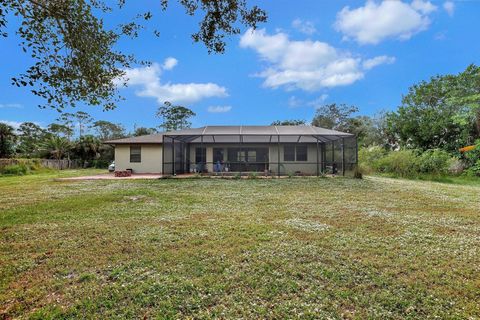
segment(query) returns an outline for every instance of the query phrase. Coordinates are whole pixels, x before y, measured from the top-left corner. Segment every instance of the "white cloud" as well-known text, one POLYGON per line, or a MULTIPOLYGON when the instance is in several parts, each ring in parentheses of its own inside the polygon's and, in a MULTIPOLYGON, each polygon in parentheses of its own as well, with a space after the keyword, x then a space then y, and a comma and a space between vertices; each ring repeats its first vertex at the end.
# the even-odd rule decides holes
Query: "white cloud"
POLYGON ((23 108, 23 105, 22 104, 14 103, 9 103, 7 104, 0 104, 0 109, 5 108, 15 108, 20 109, 18 108, 23 108))
POLYGON ((8 125, 14 128, 14 129, 18 129, 23 122, 12 121, 4 120, 0 120, 0 123, 3 123, 8 125))
POLYGON ((328 44, 323 42, 307 40, 303 41, 291 41, 286 34, 281 32, 273 35, 266 34, 265 29, 255 30, 250 29, 241 37, 240 44, 241 48, 250 48, 256 51, 262 59, 270 65, 263 71, 256 75, 265 79, 264 86, 271 88, 285 87, 287 90, 298 89, 309 91, 315 91, 320 89, 351 84, 364 77, 361 58, 353 57, 349 52, 341 52, 328 44))
POLYGON ((393 57, 382 55, 384 56, 378 56, 374 58, 365 60, 362 65, 365 70, 369 70, 379 65, 384 64, 390 64, 394 63, 396 59, 393 57))
POLYGON ((325 103, 325 101, 329 98, 328 94, 323 94, 321 95, 315 99, 310 101, 305 101, 294 96, 291 96, 288 101, 288 104, 290 108, 295 108, 305 106, 313 107, 317 108, 325 103))
POLYGON ((302 106, 303 102, 302 100, 294 96, 290 96, 288 100, 288 106, 291 108, 296 108, 302 106))
POLYGON ((299 31, 299 32, 303 33, 307 35, 311 35, 315 33, 317 31, 312 21, 306 21, 299 19, 294 19, 292 23, 292 27, 299 31))
POLYGON ((165 70, 170 70, 174 68, 178 63, 178 60, 172 57, 167 57, 169 58, 166 58, 163 64, 162 68, 165 70))
POLYGON ((449 16, 453 16, 455 9, 455 5, 453 1, 445 1, 443 5, 444 10, 448 13, 449 16))
POLYGON ((139 86, 141 89, 136 91, 136 95, 142 97, 149 97, 156 98, 158 103, 163 104, 166 100, 175 103, 193 103, 206 98, 215 97, 223 97, 227 96, 227 89, 214 83, 183 83, 179 84, 171 83, 162 83, 160 78, 163 70, 169 70, 167 68, 173 68, 177 61, 169 60, 175 58, 168 58, 161 67, 158 63, 154 63, 150 66, 125 70, 125 77, 117 81, 118 84, 125 83, 131 86, 139 86))
POLYGON ((230 106, 209 106, 207 110, 208 112, 213 113, 224 113, 228 112, 233 108, 230 106))
POLYGON ((427 14, 427 15, 437 10, 437 7, 434 5, 429 1, 418 0, 414 0, 411 4, 412 8, 413 8, 423 14, 427 14))
POLYGON ((1 120, 0 119, 0 123, 4 123, 14 128, 14 129, 18 129, 22 123, 27 122, 31 122, 41 127, 42 127, 40 123, 35 121, 25 121, 21 122, 17 121, 1 120))
POLYGON ((364 6, 351 10, 349 6, 345 7, 337 14, 337 18, 334 26, 336 30, 343 33, 345 39, 353 39, 362 44, 376 44, 387 38, 396 38, 404 40, 411 38, 413 35, 428 28, 430 21, 429 15, 438 8, 429 1, 415 0, 409 4, 402 1, 385 0, 379 3, 372 0, 368 0, 364 6))
POLYGON ((324 104, 327 99, 328 99, 328 95, 326 94, 322 94, 321 96, 316 99, 309 102, 308 101, 308 105, 313 107, 317 108, 324 104))

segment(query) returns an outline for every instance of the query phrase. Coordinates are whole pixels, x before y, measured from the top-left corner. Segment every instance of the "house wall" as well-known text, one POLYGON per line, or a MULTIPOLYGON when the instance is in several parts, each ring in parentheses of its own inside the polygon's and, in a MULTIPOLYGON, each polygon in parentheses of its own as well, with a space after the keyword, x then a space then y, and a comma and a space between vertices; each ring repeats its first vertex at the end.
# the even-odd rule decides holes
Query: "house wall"
POLYGON ((141 144, 141 162, 135 163, 130 163, 130 145, 115 145, 115 171, 122 171, 128 169, 133 169, 133 173, 162 173, 162 144, 141 144))
MULTIPOLYGON (((162 144, 141 144, 141 163, 130 163, 130 145, 116 145, 115 150, 115 166, 117 171, 132 169, 134 173, 162 173, 162 144)), ((280 144, 280 174, 291 174, 298 172, 314 175, 317 173, 317 148, 316 144, 307 144, 307 161, 295 161, 287 162, 283 161, 284 157, 284 145, 280 144)), ((244 144, 243 147, 264 147, 269 148, 269 169, 274 174, 278 174, 278 147, 274 144, 244 144)), ((206 149, 207 172, 213 172, 213 148, 221 148, 238 147, 238 144, 203 144, 206 149)), ((195 148, 200 147, 200 144, 191 144, 189 149, 190 155, 190 161, 193 165, 195 161, 195 148)), ((319 159, 319 166, 321 169, 321 159, 319 159)))
MULTIPOLYGON (((317 148, 316 144, 307 144, 307 161, 293 161, 287 162, 283 161, 284 157, 284 145, 280 144, 280 174, 292 174, 296 172, 301 172, 307 174, 315 175, 317 172, 317 148)), ((262 147, 269 148, 269 168, 273 174, 278 174, 278 147, 274 144, 243 144, 244 148, 253 147, 262 147)), ((230 147, 238 147, 238 144, 210 144, 206 143, 203 145, 206 149, 206 167, 209 172, 213 172, 213 148, 224 148, 225 150, 224 154, 227 154, 226 149, 230 147)), ((195 148, 200 147, 200 144, 192 144, 190 147, 190 159, 191 163, 195 163, 195 148)), ((319 158, 319 166, 321 169, 321 158, 319 158)), ((321 157, 320 153, 318 157, 321 157)))
MULTIPOLYGON (((280 162, 280 174, 292 174, 298 172, 313 175, 317 174, 317 148, 316 144, 307 144, 307 161, 284 161, 284 145, 280 145, 280 161, 278 161, 278 146, 270 146, 270 157, 271 169, 273 173, 278 174, 278 162, 280 162)), ((319 158, 318 160, 319 164, 319 168, 321 168, 321 156, 319 152, 319 158)))

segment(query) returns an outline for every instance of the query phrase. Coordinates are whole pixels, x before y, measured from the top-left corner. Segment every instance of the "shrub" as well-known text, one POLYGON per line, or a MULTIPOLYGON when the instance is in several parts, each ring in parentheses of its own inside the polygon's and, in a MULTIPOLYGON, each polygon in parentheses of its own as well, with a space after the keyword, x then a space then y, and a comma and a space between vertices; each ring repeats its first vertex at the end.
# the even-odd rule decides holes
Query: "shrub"
POLYGON ((360 149, 358 153, 359 167, 360 171, 366 173, 372 173, 378 171, 378 167, 377 166, 379 161, 385 157, 389 153, 381 147, 377 146, 372 146, 372 147, 360 149))
POLYGON ((7 175, 24 175, 30 172, 30 168, 26 165, 22 163, 19 164, 11 165, 9 165, 4 167, 1 171, 2 174, 7 175))
POLYGON ((363 179, 363 175, 362 171, 358 168, 356 168, 353 173, 353 178, 356 179, 363 179))
POLYGON ((465 163, 466 167, 475 167, 480 159, 480 139, 476 141, 475 145, 476 145, 475 149, 472 150, 464 153, 464 157, 463 159, 465 163))
POLYGON ((421 173, 438 174, 436 175, 448 174, 451 165, 455 159, 450 154, 445 151, 438 149, 434 149, 432 150, 428 150, 422 153, 418 158, 418 164, 419 170, 421 173))
POLYGON ((475 163, 466 170, 465 173, 468 176, 475 176, 480 177, 480 159, 478 159, 475 163))
POLYGON ((39 159, 30 159, 28 164, 30 168, 32 171, 36 171, 42 169, 41 160, 39 159))
POLYGON ((4 167, 0 167, 0 173, 4 174, 13 175, 23 175, 29 173, 31 172, 29 171, 36 171, 42 169, 41 160, 39 159, 13 159, 13 163, 4 167))
POLYGON ((376 161, 374 165, 378 172, 389 173, 397 176, 406 177, 412 177, 416 175, 419 171, 418 160, 416 154, 411 150, 400 150, 391 152, 386 156, 376 161))
POLYGON ((92 167, 98 169, 107 169, 111 161, 106 160, 102 160, 98 159, 99 160, 94 160, 90 162, 89 163, 90 167, 92 167))
POLYGON ((478 156, 475 154, 476 150, 471 151, 466 156, 469 160, 460 160, 444 150, 438 149, 427 150, 423 153, 417 150, 411 150, 387 151, 380 147, 376 146, 359 150, 359 166, 360 172, 367 173, 381 173, 390 174, 395 176, 415 178, 424 175, 433 175, 438 176, 452 174, 458 175, 463 172, 465 166, 473 167, 465 174, 472 175, 476 175, 476 171, 479 167, 475 167, 475 161, 480 160, 480 147, 478 147, 478 156))

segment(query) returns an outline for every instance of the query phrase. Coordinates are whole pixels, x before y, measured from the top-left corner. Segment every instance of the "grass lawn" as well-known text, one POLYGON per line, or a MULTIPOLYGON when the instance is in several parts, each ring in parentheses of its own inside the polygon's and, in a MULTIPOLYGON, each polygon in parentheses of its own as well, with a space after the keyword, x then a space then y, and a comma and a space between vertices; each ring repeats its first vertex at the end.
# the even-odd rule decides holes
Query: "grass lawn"
MULTIPOLYGON (((362 180, 317 178, 268 180, 172 179, 168 180, 76 181, 55 182, 51 179, 58 173, 49 172, 30 176, 0 178, 0 318, 156 318, 160 319, 181 318, 335 318, 422 319, 429 318, 480 319, 480 182, 465 185, 371 177, 362 180)), ((88 174, 93 172, 61 172, 62 176, 88 174)))

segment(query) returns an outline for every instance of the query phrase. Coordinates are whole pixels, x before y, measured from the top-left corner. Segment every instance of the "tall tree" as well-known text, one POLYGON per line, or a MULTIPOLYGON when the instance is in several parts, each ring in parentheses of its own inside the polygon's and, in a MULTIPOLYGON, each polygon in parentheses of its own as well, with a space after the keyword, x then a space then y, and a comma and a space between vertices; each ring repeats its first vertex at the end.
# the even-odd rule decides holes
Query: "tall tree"
POLYGON ((271 125, 282 126, 293 126, 306 125, 306 121, 304 120, 297 119, 294 119, 290 120, 278 120, 271 123, 271 125))
POLYGON ((312 121, 312 125, 324 128, 337 130, 341 131, 345 131, 349 128, 348 124, 351 120, 354 113, 358 112, 358 108, 355 106, 349 106, 345 104, 339 104, 334 103, 330 104, 324 105, 317 109, 314 117, 312 121))
POLYGON ((10 158, 14 153, 14 145, 16 138, 15 131, 13 127, 7 124, 3 123, 0 122, 0 158, 10 158))
POLYGON ((191 125, 190 118, 196 115, 193 111, 185 107, 178 105, 173 105, 169 102, 165 102, 163 106, 159 107, 157 112, 157 116, 162 118, 163 120, 162 124, 159 127, 166 131, 180 130, 182 129, 189 128, 191 125))
POLYGON ((74 115, 71 113, 65 112, 60 114, 60 116, 55 120, 57 121, 63 126, 67 128, 67 132, 68 132, 71 134, 66 137, 70 140, 72 140, 72 138, 75 132, 75 126, 74 115))
POLYGON ((78 111, 75 113, 62 113, 57 120, 65 126, 69 127, 74 133, 75 127, 79 126, 78 127, 79 133, 79 137, 81 137, 89 127, 89 124, 93 122, 93 118, 87 113, 82 111, 78 111))
POLYGON ((74 117, 76 120, 78 124, 79 128, 79 137, 81 138, 82 136, 89 127, 89 124, 92 123, 93 119, 88 113, 81 111, 77 111, 74 115, 74 117))
POLYGON ((433 77, 428 81, 423 81, 409 88, 409 92, 402 99, 402 104, 398 110, 387 115, 387 127, 391 135, 396 135, 400 145, 410 148, 416 148, 424 150, 438 148, 455 153, 460 147, 474 142, 479 135, 477 126, 479 122, 480 80, 480 69, 475 66, 469 66, 465 71, 457 75, 442 75, 433 77))
POLYGON ((347 119, 345 126, 342 131, 348 132, 354 134, 358 137, 358 145, 366 147, 375 145, 384 147, 388 149, 396 147, 395 141, 390 139, 390 138, 387 134, 385 127, 385 118, 384 113, 379 113, 373 117, 367 116, 358 116, 351 118, 347 119))
MULTIPOLYGON (((124 70, 137 61, 128 53, 117 50, 119 40, 128 37, 136 37, 145 21, 152 19, 152 11, 137 14, 134 19, 109 28, 104 21, 113 16, 119 16, 119 12, 128 0, 107 1, 91 0, 47 1, 43 0, 0 0, 0 37, 7 37, 7 21, 18 22, 19 27, 16 32, 21 38, 20 45, 24 52, 28 53, 34 61, 33 65, 18 77, 13 78, 13 83, 18 86, 30 88, 32 93, 44 99, 43 107, 51 107, 60 110, 68 106, 74 106, 81 103, 112 109, 121 98, 118 94, 116 79, 124 75, 124 70)), ((225 37, 241 33, 239 25, 255 28, 257 24, 266 21, 266 13, 256 6, 248 8, 245 0, 176 0, 179 4, 185 8, 188 15, 203 14, 198 31, 192 35, 194 42, 203 42, 209 52, 223 53, 225 49, 225 37)), ((171 1, 167 0, 160 0, 160 6, 165 11, 171 1)), ((155 34, 159 36, 159 30, 154 30, 155 34)))
POLYGON ((125 136, 125 130, 122 125, 113 123, 108 121, 100 120, 93 123, 92 128, 97 132, 97 136, 103 141, 105 140, 121 138, 125 136))
POLYGON ((34 123, 30 122, 25 122, 21 124, 17 130, 18 134, 18 138, 19 142, 17 148, 18 152, 22 154, 22 156, 27 157, 33 157, 38 156, 39 147, 41 143, 45 136, 46 131, 38 125, 34 123))
POLYGON ((139 127, 137 129, 136 127, 133 133, 133 136, 137 136, 148 135, 154 134, 158 132, 155 128, 139 127))
POLYGON ((70 140, 73 134, 73 129, 67 125, 55 123, 53 123, 48 125, 47 130, 47 131, 53 135, 60 136, 62 136, 70 140))
POLYGON ((473 123, 475 130, 472 138, 475 139, 480 138, 480 67, 472 64, 466 68, 467 69, 455 77, 455 84, 453 89, 449 93, 447 101, 450 104, 458 106, 465 106, 467 112, 456 117, 454 120, 458 122, 462 125, 468 126, 473 123))

